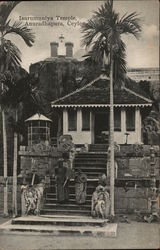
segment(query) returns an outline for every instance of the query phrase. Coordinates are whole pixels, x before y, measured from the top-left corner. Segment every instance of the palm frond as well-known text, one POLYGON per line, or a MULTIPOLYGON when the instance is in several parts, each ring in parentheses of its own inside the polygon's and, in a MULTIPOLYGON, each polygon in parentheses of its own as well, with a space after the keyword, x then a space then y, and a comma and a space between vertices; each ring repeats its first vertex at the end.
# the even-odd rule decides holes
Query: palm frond
POLYGON ((22 1, 1 1, 0 4, 0 31, 3 31, 4 29, 4 27, 8 17, 13 9, 14 9, 16 5, 20 3, 22 1))
POLYGON ((31 30, 32 29, 30 29, 25 25, 24 25, 20 22, 16 22, 11 26, 9 25, 10 21, 6 24, 5 28, 4 35, 11 33, 13 33, 20 36, 29 47, 31 47, 33 45, 35 37, 31 30))
POLYGON ((123 82, 126 75, 126 52, 125 54, 126 49, 125 45, 121 37, 122 34, 129 34, 133 35, 137 38, 139 37, 141 30, 140 19, 136 11, 128 15, 126 13, 120 20, 119 14, 113 10, 113 0, 108 0, 103 4, 102 4, 98 10, 94 12, 93 17, 86 23, 82 27, 83 36, 82 45, 87 46, 85 47, 91 46, 91 50, 88 54, 86 61, 91 65, 91 63, 102 63, 102 57, 104 50, 107 56, 112 48, 113 53, 114 65, 114 80, 117 82, 123 82), (102 47, 103 40, 105 42, 102 47))
POLYGON ((120 42, 118 52, 113 52, 114 66, 114 79, 116 83, 117 86, 119 86, 124 82, 126 75, 126 47, 123 41, 121 39, 121 44, 120 42))
POLYGON ((99 10, 94 12, 95 16, 100 18, 105 17, 106 17, 110 14, 108 13, 112 13, 113 7, 113 0, 109 0, 105 1, 103 5, 102 4, 100 8, 97 9, 99 10))
POLYGON ((0 46, 0 58, 1 58, 0 62, 0 66, 1 70, 3 67, 5 71, 5 69, 15 70, 20 66, 21 60, 21 53, 17 46, 14 44, 9 40, 3 39, 2 44, 0 46))
POLYGON ((132 13, 128 15, 126 13, 120 20, 118 24, 118 27, 121 34, 128 34, 126 33, 134 35, 137 38, 139 38, 141 31, 141 24, 140 26, 141 19, 140 19, 138 14, 135 12, 132 13))

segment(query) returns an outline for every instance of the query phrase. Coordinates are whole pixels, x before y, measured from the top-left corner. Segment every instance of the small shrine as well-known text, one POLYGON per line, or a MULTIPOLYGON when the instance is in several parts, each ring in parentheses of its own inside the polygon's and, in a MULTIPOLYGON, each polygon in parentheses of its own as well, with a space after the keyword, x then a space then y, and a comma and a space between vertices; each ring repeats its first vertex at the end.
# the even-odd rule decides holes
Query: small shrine
POLYGON ((26 120, 24 121, 27 123, 28 133, 28 146, 33 146, 31 145, 37 144, 43 142, 47 145, 50 145, 50 128, 52 120, 51 120, 45 116, 37 113, 26 120))

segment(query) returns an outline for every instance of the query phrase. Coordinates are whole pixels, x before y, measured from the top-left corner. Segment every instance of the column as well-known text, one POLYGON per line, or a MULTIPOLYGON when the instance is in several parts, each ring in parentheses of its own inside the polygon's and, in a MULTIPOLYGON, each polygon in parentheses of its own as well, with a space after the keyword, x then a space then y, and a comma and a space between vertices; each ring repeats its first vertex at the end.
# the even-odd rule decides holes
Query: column
POLYGON ((91 144, 94 144, 95 142, 94 134, 96 134, 94 132, 95 128, 94 123, 95 119, 95 115, 92 110, 91 112, 90 110, 90 125, 91 139, 91 144))
POLYGON ((63 111, 63 134, 67 134, 68 132, 68 113, 66 107, 63 111))
POLYGON ((137 107, 136 106, 135 113, 136 111, 135 116, 135 128, 137 140, 137 142, 141 142, 141 120, 140 109, 137 107))
POLYGON ((77 110, 77 132, 81 132, 82 130, 82 111, 79 107, 77 110))
POLYGON ((125 140, 126 136, 125 138, 126 128, 126 112, 125 108, 121 108, 121 131, 123 138, 124 138, 123 143, 125 143, 125 140))

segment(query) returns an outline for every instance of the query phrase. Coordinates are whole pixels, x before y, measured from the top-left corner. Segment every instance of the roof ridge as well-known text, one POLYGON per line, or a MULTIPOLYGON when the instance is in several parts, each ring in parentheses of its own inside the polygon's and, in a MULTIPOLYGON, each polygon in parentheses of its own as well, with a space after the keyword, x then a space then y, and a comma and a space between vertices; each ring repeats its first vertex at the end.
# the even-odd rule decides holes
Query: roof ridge
POLYGON ((124 89, 134 95, 148 102, 152 103, 152 100, 139 94, 132 90, 124 86, 123 85, 123 89, 124 89))
POLYGON ((56 99, 56 100, 51 102, 51 105, 55 104, 58 100, 59 101, 63 100, 68 97, 73 95, 74 94, 79 92, 83 90, 84 89, 85 89, 93 84, 98 80, 101 79, 101 75, 89 83, 82 87, 64 96, 60 98, 56 99))

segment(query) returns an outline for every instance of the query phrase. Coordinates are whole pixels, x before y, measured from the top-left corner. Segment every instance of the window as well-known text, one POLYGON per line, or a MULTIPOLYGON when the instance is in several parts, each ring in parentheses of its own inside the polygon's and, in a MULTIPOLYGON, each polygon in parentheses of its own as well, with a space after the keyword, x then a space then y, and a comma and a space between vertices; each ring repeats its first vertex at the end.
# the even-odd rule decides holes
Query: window
POLYGON ((114 110, 114 131, 121 131, 121 109, 117 108, 114 110))
POLYGON ((71 131, 76 131, 77 129, 77 111, 72 109, 70 110, 68 110, 68 130, 71 131))
POLYGON ((135 108, 127 108, 126 111, 126 130, 129 131, 135 131, 135 108))
POLYGON ((88 110, 82 110, 82 130, 85 131, 89 131, 90 129, 90 111, 88 110))

